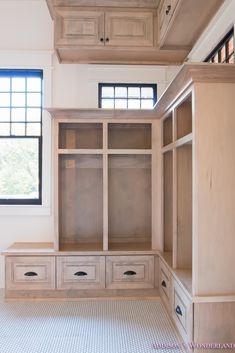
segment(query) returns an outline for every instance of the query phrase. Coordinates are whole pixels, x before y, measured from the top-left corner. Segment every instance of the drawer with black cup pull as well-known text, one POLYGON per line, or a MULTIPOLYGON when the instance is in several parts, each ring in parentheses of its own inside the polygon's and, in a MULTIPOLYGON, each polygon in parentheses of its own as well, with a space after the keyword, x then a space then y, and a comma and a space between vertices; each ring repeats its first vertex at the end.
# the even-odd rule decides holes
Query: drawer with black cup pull
POLYGON ((106 287, 112 289, 152 288, 154 288, 154 256, 151 255, 147 256, 106 256, 106 287))
POLYGON ((46 290, 55 289, 55 257, 51 256, 10 256, 6 258, 6 290, 46 290))
POLYGON ((100 289, 105 288, 105 256, 57 256, 57 288, 60 289, 100 289))

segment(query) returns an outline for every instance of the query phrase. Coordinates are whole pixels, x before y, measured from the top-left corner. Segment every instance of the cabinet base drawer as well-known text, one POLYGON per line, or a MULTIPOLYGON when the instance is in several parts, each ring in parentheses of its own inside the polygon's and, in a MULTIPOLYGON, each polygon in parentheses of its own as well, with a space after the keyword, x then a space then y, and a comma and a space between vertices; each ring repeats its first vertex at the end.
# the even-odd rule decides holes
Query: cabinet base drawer
POLYGON ((57 258, 57 289, 98 289, 105 288, 105 256, 62 256, 57 258))
POLYGON ((167 310, 170 311, 171 309, 171 275, 169 271, 163 262, 160 259, 160 264, 159 283, 159 290, 161 298, 167 310))
POLYGON ((180 333, 185 340, 186 341, 190 341, 192 338, 192 321, 193 319, 192 314, 193 316, 192 309, 192 303, 189 298, 188 298, 180 287, 176 282, 174 282, 173 287, 173 299, 172 308, 173 318, 176 325, 180 333))
POLYGON ((141 288, 154 288, 154 256, 106 256, 106 287, 112 289, 118 289, 141 288))
POLYGON ((20 256, 16 256, 12 257, 6 257, 6 290, 46 290, 55 289, 55 258, 52 256, 45 256, 41 257, 37 256, 32 256, 26 257, 20 256))

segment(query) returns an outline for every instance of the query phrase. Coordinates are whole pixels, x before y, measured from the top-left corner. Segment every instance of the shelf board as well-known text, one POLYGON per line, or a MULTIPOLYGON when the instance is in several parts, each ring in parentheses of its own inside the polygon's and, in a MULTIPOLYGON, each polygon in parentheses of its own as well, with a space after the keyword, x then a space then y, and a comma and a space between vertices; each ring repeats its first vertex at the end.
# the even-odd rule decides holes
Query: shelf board
POLYGON ((59 250, 61 251, 68 252, 76 252, 76 251, 80 252, 98 251, 102 251, 103 249, 103 244, 101 243, 72 243, 70 244, 60 244, 59 250))
POLYGON ((103 154, 103 150, 101 149, 59 149, 58 152, 58 154, 64 155, 69 154, 103 154))
POLYGON ((192 140, 193 138, 192 133, 190 133, 186 135, 176 141, 175 144, 176 147, 179 147, 186 144, 192 144, 192 140))
POLYGON ((45 255, 49 255, 55 252, 53 243, 49 243, 45 242, 46 243, 40 242, 41 243, 33 242, 27 242, 29 243, 21 242, 17 242, 2 252, 5 255, 32 255, 32 256, 41 254, 45 255))
POLYGON ((192 269, 176 269, 172 271, 174 272, 173 273, 176 278, 182 285, 186 290, 191 297, 192 295, 192 269))
POLYGON ((58 154, 62 155, 71 154, 102 154, 106 153, 111 155, 112 154, 125 154, 130 155, 137 154, 146 155, 152 154, 152 149, 106 149, 108 150, 102 149, 59 149, 58 152, 58 154))
POLYGON ((172 143, 168 145, 162 147, 162 153, 165 153, 170 151, 173 150, 174 144, 172 143))
POLYGON ((171 252, 164 252, 160 253, 160 256, 169 267, 172 268, 173 260, 173 253, 171 252))
POLYGON ((125 154, 129 155, 130 153, 130 155, 135 154, 144 154, 142 155, 149 154, 147 155, 152 154, 152 149, 108 149, 107 152, 109 154, 125 154))
POLYGON ((141 243, 143 242, 137 243, 139 242, 133 243, 128 243, 122 242, 124 243, 109 243, 108 247, 109 251, 150 251, 152 250, 151 243, 141 243))

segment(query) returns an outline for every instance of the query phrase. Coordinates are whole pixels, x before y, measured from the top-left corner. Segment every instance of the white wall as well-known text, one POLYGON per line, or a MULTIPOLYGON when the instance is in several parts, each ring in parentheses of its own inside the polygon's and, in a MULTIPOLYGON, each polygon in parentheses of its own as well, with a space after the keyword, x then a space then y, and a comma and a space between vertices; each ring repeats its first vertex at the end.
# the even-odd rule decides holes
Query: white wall
MULTIPOLYGON (((151 66, 83 65, 65 65, 59 64, 57 59, 53 52, 53 24, 48 11, 45 0, 0 0, 0 68, 40 68, 44 70, 44 106, 88 108, 97 108, 98 82, 149 82, 158 84, 158 97, 162 94, 177 68, 173 68, 151 66)), ((51 158, 50 119, 45 111, 43 118, 43 206, 0 206, 0 252, 15 242, 30 242, 53 241, 53 213, 51 205, 51 158)), ((0 288, 4 286, 4 268, 3 257, 0 257, 0 288)))

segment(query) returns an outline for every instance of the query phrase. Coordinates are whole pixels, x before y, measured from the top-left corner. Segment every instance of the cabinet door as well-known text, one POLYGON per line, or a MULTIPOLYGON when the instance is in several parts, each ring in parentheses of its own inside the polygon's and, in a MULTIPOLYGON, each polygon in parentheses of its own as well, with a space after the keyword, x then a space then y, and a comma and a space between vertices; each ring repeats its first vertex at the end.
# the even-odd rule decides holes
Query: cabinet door
POLYGON ((162 40, 166 33, 168 28, 169 23, 172 17, 179 0, 164 0, 160 3, 159 10, 159 31, 160 41, 162 40))
POLYGON ((104 13, 101 11, 91 11, 68 9, 56 9, 55 26, 55 42, 56 46, 90 45, 103 46, 104 44, 104 13))
POLYGON ((153 46, 153 12, 141 12, 119 11, 109 11, 105 13, 105 45, 112 46, 126 46, 130 47, 142 46, 146 47, 153 46))

